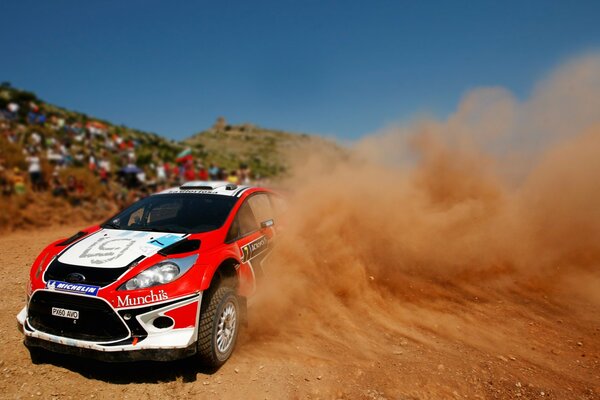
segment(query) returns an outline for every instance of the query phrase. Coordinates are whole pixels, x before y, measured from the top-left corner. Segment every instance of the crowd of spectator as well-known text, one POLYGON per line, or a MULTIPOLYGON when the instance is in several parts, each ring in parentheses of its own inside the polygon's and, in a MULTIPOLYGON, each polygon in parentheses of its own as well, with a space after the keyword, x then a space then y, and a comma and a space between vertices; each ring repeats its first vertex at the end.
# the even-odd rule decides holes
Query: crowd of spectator
POLYGON ((53 196, 67 199, 75 206, 98 195, 108 197, 121 207, 149 193, 194 180, 223 180, 239 184, 249 184, 252 174, 247 165, 241 164, 238 169, 228 171, 214 164, 205 165, 204 161, 195 159, 188 148, 169 160, 160 158, 158 150, 153 152, 150 161, 139 167, 137 153, 140 143, 136 139, 120 133, 118 129, 98 121, 88 120, 71 120, 63 115, 45 112, 34 102, 21 103, 10 100, 0 112, 0 141, 3 141, 0 156, 0 184, 2 197, 22 196, 30 192, 36 193, 47 192, 53 196), (94 192, 91 187, 100 188, 94 192), (12 154, 19 151, 23 154, 12 154))

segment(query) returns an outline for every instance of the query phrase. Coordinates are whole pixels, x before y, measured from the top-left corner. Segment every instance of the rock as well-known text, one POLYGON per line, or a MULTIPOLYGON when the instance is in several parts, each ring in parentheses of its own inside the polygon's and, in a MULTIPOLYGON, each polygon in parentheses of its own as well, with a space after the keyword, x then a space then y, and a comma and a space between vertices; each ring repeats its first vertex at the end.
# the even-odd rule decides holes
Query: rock
POLYGON ((239 373, 239 369, 237 368, 235 368, 234 371, 236 374, 239 373))
POLYGON ((317 380, 321 380, 322 378, 322 377, 320 374, 318 377, 317 375, 317 380))
POLYGON ((497 358, 505 362, 508 362, 508 359, 505 357, 501 355, 500 354, 497 358))
POLYGON ((440 371, 444 371, 445 369, 444 365, 443 364, 439 364, 437 367, 438 370, 440 371))
POLYGON ((577 341, 577 346, 583 346, 583 344, 580 340, 578 343, 577 341))

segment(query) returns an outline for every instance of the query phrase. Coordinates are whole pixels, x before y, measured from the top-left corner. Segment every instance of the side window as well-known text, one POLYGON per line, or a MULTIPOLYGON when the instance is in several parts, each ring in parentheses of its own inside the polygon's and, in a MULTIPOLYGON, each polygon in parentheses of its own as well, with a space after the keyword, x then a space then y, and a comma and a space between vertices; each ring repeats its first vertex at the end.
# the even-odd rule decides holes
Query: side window
POLYGON ((227 236, 227 240, 234 240, 239 237, 242 237, 257 230, 258 230, 259 226, 247 200, 245 201, 240 208, 237 213, 236 217, 233 222, 227 236))
POLYGON ((274 220, 274 215, 269 198, 266 194, 257 194, 250 197, 248 201, 256 218, 256 219, 259 224, 268 220, 274 220))
POLYGON ((233 221, 226 238, 226 242, 228 242, 232 241, 236 239, 240 236, 239 231, 240 233, 239 219, 237 216, 233 221))
POLYGON ((239 221, 239 232, 240 236, 246 235, 258 229, 259 227, 256 219, 249 204, 247 200, 241 207, 238 212, 237 217, 239 221))

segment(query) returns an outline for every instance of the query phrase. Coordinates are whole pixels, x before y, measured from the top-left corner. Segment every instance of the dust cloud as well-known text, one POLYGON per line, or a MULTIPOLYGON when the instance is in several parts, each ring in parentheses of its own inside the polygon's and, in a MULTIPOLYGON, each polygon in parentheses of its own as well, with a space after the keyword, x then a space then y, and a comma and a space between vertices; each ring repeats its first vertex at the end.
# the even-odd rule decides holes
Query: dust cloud
POLYGON ((426 341, 414 328, 469 340, 454 327, 472 324, 471 345, 478 347, 508 346, 502 327, 478 328, 469 302, 524 301, 533 297, 563 296, 565 289, 598 303, 597 291, 600 256, 600 55, 591 55, 571 61, 547 76, 533 90, 528 100, 520 101, 504 88, 479 88, 466 94, 455 112, 445 120, 420 120, 368 136, 344 152, 324 154, 314 147, 292 157, 296 160, 289 182, 289 207, 279 242, 251 315, 250 340, 271 340, 275 349, 284 350, 290 342, 322 356, 333 348, 368 358, 393 338, 410 337, 416 341, 426 341))

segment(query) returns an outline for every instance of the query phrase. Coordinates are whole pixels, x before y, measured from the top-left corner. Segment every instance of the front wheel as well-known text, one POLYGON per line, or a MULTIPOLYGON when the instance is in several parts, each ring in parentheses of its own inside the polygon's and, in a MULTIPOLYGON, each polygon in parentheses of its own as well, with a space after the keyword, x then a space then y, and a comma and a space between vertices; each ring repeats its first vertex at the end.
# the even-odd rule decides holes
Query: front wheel
POLYGON ((200 359, 204 364, 214 367, 218 367, 225 363, 232 353, 235 346, 239 328, 239 311, 240 309, 238 299, 236 295, 235 290, 229 287, 219 287, 215 292, 209 293, 205 303, 203 300, 203 306, 201 310, 197 347, 197 352, 200 359))

